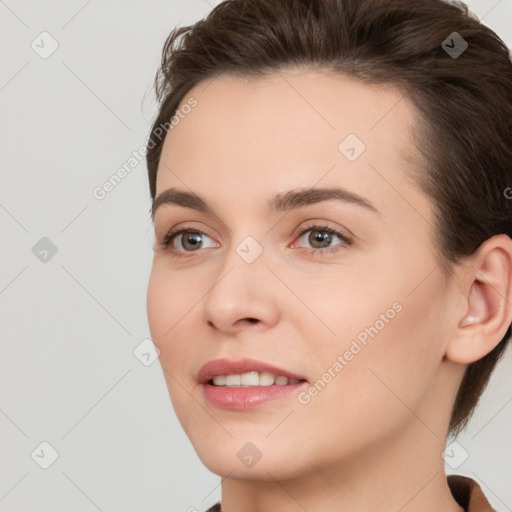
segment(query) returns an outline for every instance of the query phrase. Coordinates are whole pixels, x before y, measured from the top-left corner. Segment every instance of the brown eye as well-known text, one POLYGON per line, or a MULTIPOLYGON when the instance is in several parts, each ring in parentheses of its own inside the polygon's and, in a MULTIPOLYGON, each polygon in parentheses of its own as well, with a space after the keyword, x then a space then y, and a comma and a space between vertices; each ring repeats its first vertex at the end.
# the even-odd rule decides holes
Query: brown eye
POLYGON ((326 231, 314 230, 310 230, 310 233, 308 237, 308 242, 315 248, 324 248, 329 247, 332 241, 333 235, 332 233, 326 231))
POLYGON ((201 238, 201 234, 197 232, 183 232, 181 235, 181 244, 184 249, 188 251, 190 250, 192 251, 196 250, 201 247, 202 242, 201 238))
POLYGON ((310 226, 302 231, 298 239, 302 244, 306 244, 306 248, 313 251, 324 252, 328 252, 332 250, 337 250, 337 246, 346 246, 351 245, 352 240, 345 235, 327 226, 310 226), (338 239, 342 242, 331 245, 337 241, 335 240, 338 239))
POLYGON ((196 229, 187 228, 183 228, 178 230, 169 232, 161 243, 163 249, 176 253, 188 253, 195 252, 204 247, 204 238, 212 240, 208 235, 196 229), (178 243, 176 247, 175 241, 178 243))

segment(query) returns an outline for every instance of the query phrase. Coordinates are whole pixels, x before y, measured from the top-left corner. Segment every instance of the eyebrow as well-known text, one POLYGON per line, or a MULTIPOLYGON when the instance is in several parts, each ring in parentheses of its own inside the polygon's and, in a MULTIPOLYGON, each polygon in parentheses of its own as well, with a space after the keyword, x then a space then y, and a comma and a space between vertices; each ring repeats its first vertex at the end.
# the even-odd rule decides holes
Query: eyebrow
MULTIPOLYGON (((376 207, 365 198, 355 193, 340 187, 330 187, 326 188, 312 188, 296 189, 281 193, 269 199, 267 203, 267 213, 272 214, 282 212, 286 212, 291 210, 305 207, 322 201, 335 200, 347 203, 358 205, 374 212, 380 214, 376 207)), ((175 188, 171 188, 164 191, 155 198, 152 205, 151 212, 153 221, 157 209, 164 205, 175 205, 193 209, 208 214, 217 216, 211 206, 203 199, 195 193, 181 190, 175 188)))

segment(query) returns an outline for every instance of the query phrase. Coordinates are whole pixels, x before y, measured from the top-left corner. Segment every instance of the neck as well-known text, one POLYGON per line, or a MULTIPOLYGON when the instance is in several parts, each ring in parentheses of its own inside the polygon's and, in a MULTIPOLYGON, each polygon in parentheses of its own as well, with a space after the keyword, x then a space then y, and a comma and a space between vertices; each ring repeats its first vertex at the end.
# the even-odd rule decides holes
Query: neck
POLYGON ((225 478, 222 484, 222 512, 265 512, 269 510, 276 512, 340 512, 388 512, 392 510, 403 512, 430 512, 437 509, 446 512, 464 512, 463 508, 454 500, 448 486, 441 454, 444 449, 445 438, 434 433, 418 419, 413 419, 406 430, 392 438, 380 441, 378 446, 370 446, 364 451, 331 465, 325 464, 292 478, 280 479, 278 470, 263 471, 267 476, 256 480, 225 478))

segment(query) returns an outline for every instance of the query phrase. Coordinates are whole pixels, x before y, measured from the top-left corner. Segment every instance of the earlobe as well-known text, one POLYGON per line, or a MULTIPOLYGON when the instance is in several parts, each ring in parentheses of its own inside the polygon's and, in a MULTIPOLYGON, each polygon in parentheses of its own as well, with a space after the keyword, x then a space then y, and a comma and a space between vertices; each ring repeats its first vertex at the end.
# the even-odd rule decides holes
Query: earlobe
POLYGON ((462 279, 469 279, 468 285, 463 287, 467 290, 465 298, 466 307, 453 335, 447 346, 446 358, 460 364, 469 364, 482 358, 494 349, 504 337, 512 321, 512 241, 507 235, 501 234, 490 238, 481 245, 472 258, 462 279))

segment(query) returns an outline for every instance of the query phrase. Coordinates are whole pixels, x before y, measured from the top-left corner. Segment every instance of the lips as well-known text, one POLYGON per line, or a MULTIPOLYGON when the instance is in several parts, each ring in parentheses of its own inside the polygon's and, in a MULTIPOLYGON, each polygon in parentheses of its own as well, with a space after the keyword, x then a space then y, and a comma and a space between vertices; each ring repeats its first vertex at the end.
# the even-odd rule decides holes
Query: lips
POLYGON ((198 373, 197 379, 200 384, 207 384, 214 376, 242 374, 252 371, 272 373, 277 376, 284 376, 289 379, 306 380, 304 376, 299 375, 282 368, 261 361, 250 359, 231 360, 227 359, 215 359, 202 366, 198 373))

